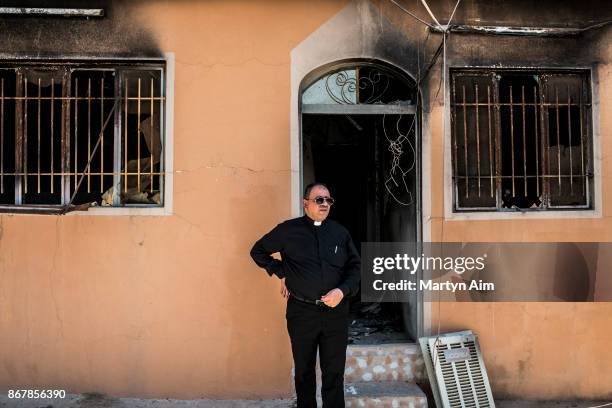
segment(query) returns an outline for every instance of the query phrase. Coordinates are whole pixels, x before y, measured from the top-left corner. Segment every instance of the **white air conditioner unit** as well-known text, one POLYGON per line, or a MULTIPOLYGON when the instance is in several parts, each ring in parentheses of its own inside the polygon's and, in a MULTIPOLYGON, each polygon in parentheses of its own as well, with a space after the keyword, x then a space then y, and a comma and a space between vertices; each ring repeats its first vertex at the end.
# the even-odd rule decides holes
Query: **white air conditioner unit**
POLYGON ((496 408, 477 338, 471 331, 462 331, 460 332, 448 333, 430 337, 423 337, 419 340, 437 408, 496 408))

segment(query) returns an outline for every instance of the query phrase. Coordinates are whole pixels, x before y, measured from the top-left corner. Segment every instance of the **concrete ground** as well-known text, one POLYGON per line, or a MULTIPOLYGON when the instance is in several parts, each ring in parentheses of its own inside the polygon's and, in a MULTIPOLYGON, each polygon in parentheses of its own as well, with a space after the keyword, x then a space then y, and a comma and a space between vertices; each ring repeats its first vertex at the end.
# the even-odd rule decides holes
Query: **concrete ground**
MULTIPOLYGON (((273 408, 289 408, 294 406, 294 400, 287 399, 269 400, 185 400, 159 399, 114 398, 102 394, 90 393, 88 394, 69 394, 63 399, 21 399, 17 400, 8 398, 5 394, 0 396, 0 408, 113 408, 238 408, 254 408, 258 407, 273 408)), ((612 401, 585 401, 581 402, 571 401, 555 401, 551 402, 537 401, 496 401, 496 408, 608 408, 612 408, 612 401)))

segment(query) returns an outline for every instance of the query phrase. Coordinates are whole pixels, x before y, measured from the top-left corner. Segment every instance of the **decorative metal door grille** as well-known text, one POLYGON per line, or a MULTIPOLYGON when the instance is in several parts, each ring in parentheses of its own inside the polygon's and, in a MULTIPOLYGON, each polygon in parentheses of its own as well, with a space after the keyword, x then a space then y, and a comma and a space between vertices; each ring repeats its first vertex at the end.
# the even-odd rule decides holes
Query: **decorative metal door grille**
POLYGON ((41 63, 5 64, 0 66, 0 212, 41 212, 60 213, 93 205, 117 206, 134 205, 158 206, 163 204, 163 171, 164 69, 163 63, 130 64, 102 63, 95 64, 79 63, 41 63))
POLYGON ((593 174, 591 124, 591 96, 588 71, 563 72, 543 71, 471 70, 451 70, 451 115, 454 211, 486 210, 500 211, 507 210, 592 209, 593 174))
POLYGON ((379 65, 365 64, 354 66, 349 66, 328 73, 307 87, 302 94, 302 113, 307 114, 415 114, 416 86, 407 82, 396 73, 379 65))

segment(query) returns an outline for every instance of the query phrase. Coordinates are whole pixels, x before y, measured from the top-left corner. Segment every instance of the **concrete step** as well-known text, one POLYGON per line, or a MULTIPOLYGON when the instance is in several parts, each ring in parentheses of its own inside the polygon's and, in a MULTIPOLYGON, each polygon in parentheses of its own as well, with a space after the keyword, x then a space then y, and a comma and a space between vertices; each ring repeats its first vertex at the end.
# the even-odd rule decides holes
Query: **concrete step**
MULTIPOLYGON (((351 400, 354 407, 403 407, 414 408, 427 407, 426 398, 415 382, 427 382, 426 371, 419 346, 413 343, 395 343, 379 345, 349 345, 347 349, 347 355, 345 371, 345 384, 347 403, 351 400)), ((321 405, 321 374, 317 358, 316 374, 317 378, 317 398, 321 405)), ((292 369, 292 377, 294 373, 292 369)))
POLYGON ((383 408, 428 408, 426 395, 415 383, 395 381, 397 382, 364 382, 350 383, 345 385, 345 395, 346 407, 352 407, 367 408, 372 407, 383 408))
POLYGON ((396 343, 392 344, 372 345, 349 345, 347 349, 347 355, 345 371, 345 383, 393 381, 418 382, 426 379, 426 371, 419 345, 412 343, 396 343))

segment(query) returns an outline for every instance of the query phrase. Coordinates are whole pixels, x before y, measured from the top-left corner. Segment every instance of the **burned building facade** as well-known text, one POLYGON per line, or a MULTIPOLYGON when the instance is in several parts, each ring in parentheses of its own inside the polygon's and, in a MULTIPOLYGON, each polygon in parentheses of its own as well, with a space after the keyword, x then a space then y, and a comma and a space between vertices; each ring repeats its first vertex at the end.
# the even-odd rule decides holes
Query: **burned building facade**
MULTIPOLYGON (((291 394, 291 356, 278 285, 249 262, 248 251, 255 239, 280 220, 301 214, 300 189, 313 179, 328 183, 337 201, 333 216, 348 226, 356 242, 515 242, 610 241, 612 228, 607 160, 612 148, 606 137, 610 117, 610 6, 604 2, 459 1, 429 1, 430 13, 420 1, 312 1, 207 2, 203 1, 25 2, 24 7, 84 7, 103 11, 93 16, 27 14, 22 10, 0 15, 3 43, 0 68, 0 279, 1 385, 55 386, 72 392, 99 391, 118 396, 197 398, 283 397, 291 394)), ((406 303, 394 305, 406 338, 395 348, 438 330, 472 329, 479 337, 495 396, 512 398, 604 398, 612 396, 612 362, 606 353, 612 318, 610 303, 431 303, 416 294, 406 303)), ((585 300, 608 292, 612 279, 602 275, 585 289, 585 300)), ((609 254, 600 253, 592 262, 610 262, 609 254)))

